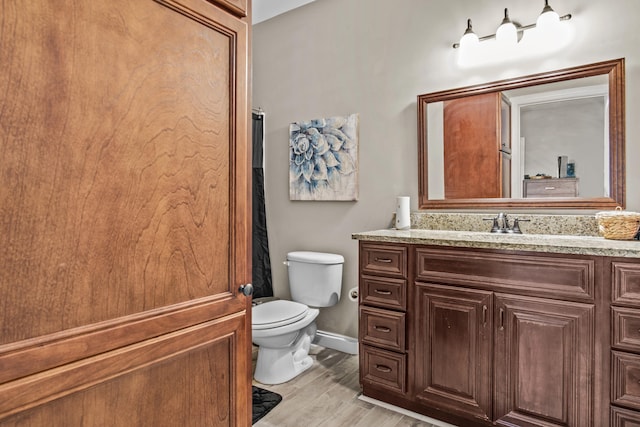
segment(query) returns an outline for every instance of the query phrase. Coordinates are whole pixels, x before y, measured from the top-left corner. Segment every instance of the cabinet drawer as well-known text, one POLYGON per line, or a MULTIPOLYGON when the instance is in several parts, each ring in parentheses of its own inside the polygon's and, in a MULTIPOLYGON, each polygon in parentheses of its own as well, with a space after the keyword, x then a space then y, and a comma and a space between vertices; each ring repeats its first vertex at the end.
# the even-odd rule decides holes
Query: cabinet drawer
POLYGON ((585 302, 593 302, 595 293, 595 257, 574 257, 535 253, 511 253, 507 254, 485 250, 477 250, 462 248, 454 248, 444 249, 419 246, 416 250, 416 268, 417 280, 435 283, 443 283, 502 292, 514 292, 519 294, 539 297, 564 298, 585 302))
POLYGON ((613 327, 613 346, 619 349, 636 352, 640 352, 640 310, 620 307, 612 307, 613 327))
POLYGON ((361 276, 360 283, 360 288, 361 302, 365 304, 405 311, 406 309, 406 291, 407 285, 405 279, 398 279, 367 276, 361 276))
POLYGON ((401 351, 405 351, 405 313, 397 312, 376 308, 364 306, 360 308, 360 332, 361 341, 366 344, 382 347, 392 350, 401 351))
POLYGON ((406 390, 406 355, 392 352, 364 345, 361 345, 361 361, 360 365, 361 373, 361 381, 387 389, 396 392, 404 393, 406 390))
POLYGON ((640 356, 634 354, 612 351, 612 403, 633 409, 640 410, 640 356))
POLYGON ((407 274, 407 248, 403 246, 362 243, 360 249, 360 261, 361 272, 365 274, 371 274, 376 275, 380 274, 397 277, 406 278, 407 274))
POLYGON ((628 305, 636 307, 640 307, 640 263, 620 262, 614 261, 611 265, 613 290, 613 303, 628 305))
POLYGON ((633 411, 612 406, 611 409, 611 420, 610 427, 640 427, 640 413, 633 411))
POLYGON ((557 179, 523 180, 523 196, 531 198, 538 197, 576 197, 578 194, 578 178, 564 178, 562 179, 557 179))

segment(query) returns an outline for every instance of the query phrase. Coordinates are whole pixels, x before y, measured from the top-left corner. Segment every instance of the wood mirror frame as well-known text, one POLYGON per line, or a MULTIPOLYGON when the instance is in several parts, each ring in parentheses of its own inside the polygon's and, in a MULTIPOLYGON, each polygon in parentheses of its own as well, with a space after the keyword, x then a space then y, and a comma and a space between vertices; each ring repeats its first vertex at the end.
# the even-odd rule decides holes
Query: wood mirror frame
POLYGON ((582 209, 613 209, 617 206, 625 207, 625 103, 624 58, 510 79, 421 95, 418 96, 418 127, 419 209, 474 208, 559 208, 582 209), (463 97, 513 89, 580 78, 608 74, 609 102, 609 170, 610 196, 589 198, 536 198, 516 199, 504 198, 482 199, 483 198, 430 200, 428 188, 427 130, 426 111, 428 103, 445 101, 463 97))

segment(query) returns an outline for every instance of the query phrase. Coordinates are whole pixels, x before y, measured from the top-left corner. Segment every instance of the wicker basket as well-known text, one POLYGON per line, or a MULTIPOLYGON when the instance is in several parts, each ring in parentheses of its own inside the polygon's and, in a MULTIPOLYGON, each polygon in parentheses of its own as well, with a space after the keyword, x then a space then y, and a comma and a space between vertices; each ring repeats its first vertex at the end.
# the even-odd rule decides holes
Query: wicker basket
POLYGON ((596 215, 600 233, 605 239, 624 240, 632 240, 640 228, 640 213, 623 211, 621 207, 617 207, 615 211, 599 212, 596 215))

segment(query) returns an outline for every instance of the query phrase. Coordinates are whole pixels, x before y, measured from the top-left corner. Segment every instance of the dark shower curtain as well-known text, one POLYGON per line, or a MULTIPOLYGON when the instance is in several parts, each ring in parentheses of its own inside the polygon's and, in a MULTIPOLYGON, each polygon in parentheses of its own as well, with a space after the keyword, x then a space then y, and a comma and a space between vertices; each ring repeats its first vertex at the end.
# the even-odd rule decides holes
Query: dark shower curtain
POLYGON ((252 136, 253 146, 252 161, 253 165, 252 172, 252 266, 252 282, 254 290, 253 298, 273 296, 271 265, 269 251, 266 219, 264 185, 263 154, 264 115, 252 113, 252 136))

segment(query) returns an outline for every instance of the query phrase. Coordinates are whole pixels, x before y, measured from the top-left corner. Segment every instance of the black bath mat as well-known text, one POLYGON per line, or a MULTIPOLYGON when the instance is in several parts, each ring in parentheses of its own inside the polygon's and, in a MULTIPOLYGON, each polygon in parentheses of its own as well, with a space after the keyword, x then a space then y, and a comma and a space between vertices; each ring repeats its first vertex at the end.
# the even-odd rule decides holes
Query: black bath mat
POLYGON ((277 405, 282 400, 282 396, 276 393, 254 386, 252 386, 252 424, 254 424, 263 417, 277 405))

